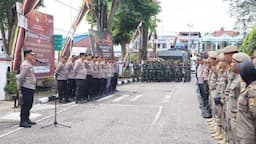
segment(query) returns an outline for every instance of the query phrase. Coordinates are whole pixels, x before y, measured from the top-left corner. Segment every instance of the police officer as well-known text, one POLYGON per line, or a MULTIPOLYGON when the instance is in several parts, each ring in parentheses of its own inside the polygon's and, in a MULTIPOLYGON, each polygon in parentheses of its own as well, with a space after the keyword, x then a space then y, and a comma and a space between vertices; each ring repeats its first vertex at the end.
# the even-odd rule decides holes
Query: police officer
POLYGON ((224 139, 223 119, 223 109, 221 101, 221 99, 223 95, 227 85, 227 69, 228 69, 226 61, 225 63, 225 58, 223 52, 220 52, 219 55, 219 64, 218 64, 220 67, 218 72, 218 78, 216 92, 214 98, 214 100, 216 108, 216 117, 215 115, 217 127, 216 131, 218 131, 213 136, 216 140, 221 141, 224 139))
POLYGON ((92 96, 94 100, 96 98, 98 93, 97 92, 97 88, 99 87, 98 82, 98 69, 96 64, 97 62, 97 58, 98 57, 94 56, 92 58, 92 64, 91 62, 93 70, 92 75, 92 96))
POLYGON ((86 58, 86 57, 85 53, 80 53, 80 58, 75 62, 74 69, 74 76, 76 80, 76 104, 80 103, 80 104, 84 101, 81 99, 85 97, 84 96, 86 93, 85 89, 83 88, 87 87, 86 84, 86 80, 87 72, 84 62, 86 58))
POLYGON ((31 128, 31 125, 35 125, 36 123, 31 121, 29 118, 30 114, 30 111, 32 107, 33 102, 33 98, 36 86, 36 79, 32 65, 32 63, 34 59, 35 53, 32 52, 32 50, 24 50, 24 57, 25 59, 21 65, 20 70, 20 74, 18 78, 18 88, 19 94, 21 101, 20 121, 20 127, 29 128, 31 128))
POLYGON ((85 96, 86 96, 88 100, 91 100, 92 98, 92 79, 93 69, 92 58, 91 54, 88 54, 88 55, 85 62, 85 66, 87 71, 86 82, 87 87, 85 88, 87 88, 85 96))
POLYGON ((209 88, 209 106, 211 111, 210 112, 213 118, 208 120, 209 124, 211 127, 211 134, 217 133, 216 132, 217 127, 216 122, 216 112, 215 108, 216 109, 214 101, 214 97, 216 92, 217 82, 218 77, 217 74, 216 70, 216 66, 218 63, 218 55, 216 51, 210 51, 208 54, 208 59, 210 63, 210 69, 208 82, 209 88))
POLYGON ((65 99, 65 102, 69 102, 70 102, 68 98, 67 89, 67 85, 68 73, 68 69, 66 64, 67 60, 67 57, 61 57, 59 60, 59 62, 57 66, 55 71, 56 77, 58 81, 58 90, 59 98, 59 102, 62 103, 64 102, 63 100, 65 99))
POLYGON ((113 79, 113 84, 112 88, 113 86, 113 91, 115 92, 118 90, 116 89, 118 82, 118 77, 119 73, 118 75, 119 69, 118 58, 115 58, 113 64, 113 70, 114 74, 113 79))
POLYGON ((232 56, 236 53, 238 52, 238 48, 235 46, 231 45, 224 48, 223 47, 224 58, 225 56, 225 61, 227 64, 227 73, 226 71, 227 77, 227 83, 226 87, 222 96, 223 114, 223 121, 224 135, 224 139, 222 143, 229 143, 229 141, 232 141, 232 137, 229 136, 231 135, 230 132, 231 128, 230 121, 230 117, 228 115, 228 106, 226 102, 227 100, 228 102, 229 97, 228 97, 231 90, 230 89, 231 83, 232 85, 232 80, 234 79, 235 75, 232 71, 231 66, 230 66, 232 62, 232 56))
POLYGON ((250 62, 240 63, 238 65, 238 71, 242 79, 245 84, 245 86, 241 91, 241 93, 238 99, 237 116, 237 143, 240 144, 256 144, 256 74, 255 76, 256 71, 255 66, 251 60, 250 62))
POLYGON ((73 55, 67 64, 68 74, 68 92, 67 92, 69 97, 73 100, 75 100, 76 82, 75 81, 74 73, 73 68, 74 70, 74 65, 75 61, 79 58, 77 56, 73 55))
POLYGON ((231 66, 232 72, 236 73, 235 74, 234 78, 232 80, 230 88, 230 92, 228 96, 228 100, 226 101, 227 105, 227 116, 230 120, 230 129, 228 129, 228 132, 230 139, 229 143, 232 144, 237 144, 238 138, 237 140, 236 131, 236 123, 237 105, 237 100, 240 94, 241 88, 242 87, 241 84, 240 79, 241 81, 238 71, 237 64, 250 61, 250 57, 247 54, 243 53, 237 53, 232 56, 232 62, 231 66))

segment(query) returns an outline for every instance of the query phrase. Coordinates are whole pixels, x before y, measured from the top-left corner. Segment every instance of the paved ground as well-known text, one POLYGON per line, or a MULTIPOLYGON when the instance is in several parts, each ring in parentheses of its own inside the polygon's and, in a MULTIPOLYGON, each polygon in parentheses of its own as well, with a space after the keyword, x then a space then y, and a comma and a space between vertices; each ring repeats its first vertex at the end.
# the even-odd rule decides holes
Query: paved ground
POLYGON ((52 118, 53 108, 52 104, 36 105, 33 110, 33 118, 39 123, 31 129, 23 129, 16 126, 11 126, 17 124, 18 114, 13 112, 4 116, 0 116, 0 143, 7 144, 214 144, 214 141, 211 139, 206 121, 200 117, 200 112, 198 108, 197 96, 195 89, 195 85, 192 83, 136 83, 125 85, 119 87, 120 92, 115 94, 90 103, 77 105, 72 103, 59 106, 58 121, 72 127, 73 128, 52 127, 41 129, 41 127, 52 122, 52 118))

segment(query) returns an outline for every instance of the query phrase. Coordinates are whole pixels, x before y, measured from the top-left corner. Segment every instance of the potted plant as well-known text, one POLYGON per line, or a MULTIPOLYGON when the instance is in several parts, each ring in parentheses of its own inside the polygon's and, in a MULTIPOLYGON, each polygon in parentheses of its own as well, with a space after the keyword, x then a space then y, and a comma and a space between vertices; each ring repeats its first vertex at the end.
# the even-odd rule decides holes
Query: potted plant
POLYGON ((13 100, 13 98, 17 93, 17 87, 16 78, 16 74, 12 72, 8 72, 7 75, 7 81, 6 85, 4 89, 6 93, 6 98, 4 99, 9 100, 13 100))

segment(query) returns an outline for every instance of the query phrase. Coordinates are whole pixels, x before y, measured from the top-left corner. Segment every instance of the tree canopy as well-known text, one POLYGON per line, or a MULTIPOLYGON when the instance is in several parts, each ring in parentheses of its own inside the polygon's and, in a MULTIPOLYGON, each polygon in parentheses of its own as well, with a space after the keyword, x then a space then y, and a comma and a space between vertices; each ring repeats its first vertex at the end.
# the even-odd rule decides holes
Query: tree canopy
POLYGON ((252 56, 254 51, 256 48, 256 27, 254 27, 252 31, 249 33, 248 33, 243 42, 240 48, 240 51, 246 53, 251 56, 252 56))
POLYGON ((0 27, 1 33, 3 40, 5 51, 6 52, 9 54, 9 41, 11 36, 11 32, 14 27, 15 24, 17 20, 15 19, 18 19, 14 16, 16 16, 15 7, 15 3, 17 2, 21 2, 24 0, 1 0, 0 3, 0 27))
POLYGON ((159 4, 151 0, 120 0, 118 4, 117 8, 112 27, 112 32, 115 45, 116 44, 121 44, 122 48, 122 51, 123 57, 126 52, 126 48, 125 45, 130 42, 130 41, 140 22, 144 23, 143 24, 143 34, 144 52, 141 48, 141 57, 142 55, 146 58, 145 52, 147 52, 148 32, 149 28, 151 32, 156 32, 156 19, 153 17, 155 16, 160 12, 160 8, 159 4))
POLYGON ((236 26, 237 28, 246 30, 248 28, 255 25, 256 23, 256 1, 254 0, 226 0, 224 1, 228 1, 230 6, 230 13, 232 17, 236 18, 236 26))

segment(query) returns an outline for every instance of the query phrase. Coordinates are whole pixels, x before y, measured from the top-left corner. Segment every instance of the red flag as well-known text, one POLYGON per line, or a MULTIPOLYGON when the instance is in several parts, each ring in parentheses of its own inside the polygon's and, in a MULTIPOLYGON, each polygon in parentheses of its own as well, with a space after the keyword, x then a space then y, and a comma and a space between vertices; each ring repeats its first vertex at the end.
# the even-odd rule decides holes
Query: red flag
MULTIPOLYGON (((16 39, 17 41, 13 43, 16 43, 14 55, 13 65, 13 69, 15 72, 20 69, 19 68, 21 63, 22 48, 24 43, 25 36, 25 32, 26 34, 25 28, 21 27, 19 27, 19 29, 18 38, 16 39)), ((25 16, 41 1, 39 0, 24 0, 24 4, 22 8, 22 10, 20 14, 23 14, 21 15, 25 16)))

